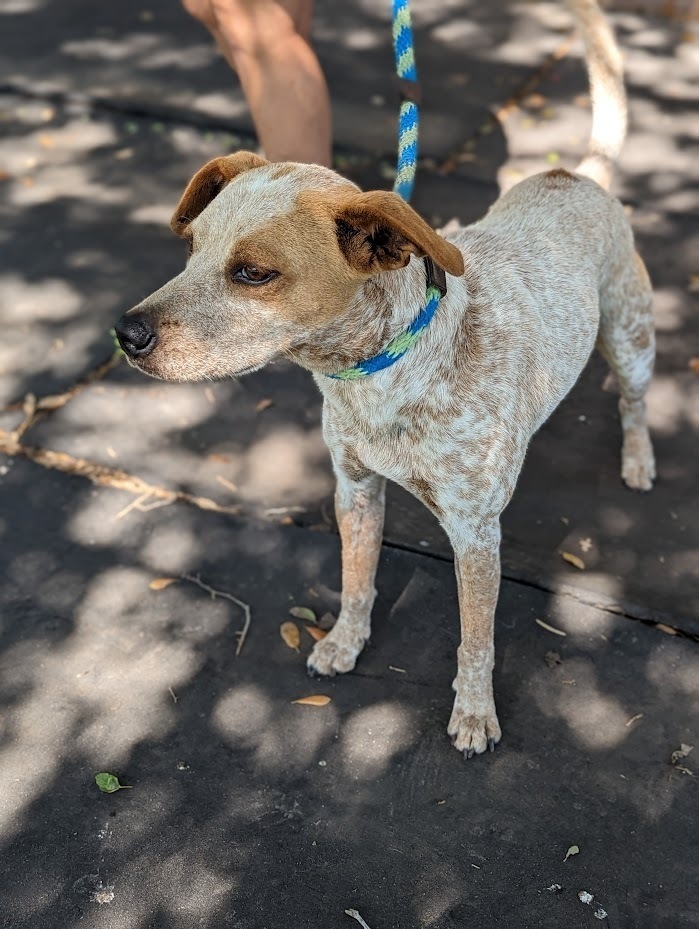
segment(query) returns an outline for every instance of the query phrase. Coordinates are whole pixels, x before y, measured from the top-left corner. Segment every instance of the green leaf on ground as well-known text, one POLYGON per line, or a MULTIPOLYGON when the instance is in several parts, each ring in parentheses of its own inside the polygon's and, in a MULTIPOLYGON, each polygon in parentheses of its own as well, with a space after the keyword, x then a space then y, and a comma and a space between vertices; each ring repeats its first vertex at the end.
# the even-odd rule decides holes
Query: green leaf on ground
POLYGON ((314 611, 306 607, 295 606, 289 609, 289 612, 294 618, 315 623, 316 621, 316 615, 314 611))
POLYGON ((107 793, 112 793, 122 789, 132 789, 131 785, 124 785, 120 784, 118 778, 114 775, 104 772, 95 775, 95 782, 101 791, 107 793))
POLYGON ((573 845, 568 848, 564 861, 564 862, 568 860, 569 857, 579 854, 580 850, 577 845, 573 845))

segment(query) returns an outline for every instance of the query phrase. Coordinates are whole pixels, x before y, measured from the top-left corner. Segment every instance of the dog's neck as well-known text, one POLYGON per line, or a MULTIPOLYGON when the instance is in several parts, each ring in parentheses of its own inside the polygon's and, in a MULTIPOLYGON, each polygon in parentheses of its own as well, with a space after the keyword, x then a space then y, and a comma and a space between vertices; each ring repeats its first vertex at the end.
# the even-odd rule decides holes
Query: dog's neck
MULTIPOLYGON (((425 265, 421 259, 412 258, 406 267, 376 275, 364 283, 351 302, 347 311, 322 330, 314 332, 308 340, 288 353, 291 358, 317 375, 331 375, 378 353, 416 318, 425 303, 426 287, 425 265)), ((410 363, 407 355, 401 363, 410 363)))

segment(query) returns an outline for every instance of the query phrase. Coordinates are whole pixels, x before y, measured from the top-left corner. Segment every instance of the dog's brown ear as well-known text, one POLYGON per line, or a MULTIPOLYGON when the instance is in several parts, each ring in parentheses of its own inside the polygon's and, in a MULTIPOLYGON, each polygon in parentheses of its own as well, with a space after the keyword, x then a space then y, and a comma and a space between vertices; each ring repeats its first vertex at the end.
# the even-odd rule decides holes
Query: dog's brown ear
POLYGON ((196 173, 187 186, 174 214, 171 221, 171 227, 176 234, 181 236, 187 227, 209 204, 234 177, 251 169, 266 166, 269 162, 254 153, 247 151, 241 151, 232 155, 219 157, 209 162, 196 173))
POLYGON ((370 274, 402 267, 408 264, 411 254, 421 257, 427 256, 451 275, 460 276, 465 272, 463 257, 459 250, 440 236, 406 203, 396 193, 377 191, 356 194, 336 212, 335 219, 339 246, 350 266, 361 273, 370 274))

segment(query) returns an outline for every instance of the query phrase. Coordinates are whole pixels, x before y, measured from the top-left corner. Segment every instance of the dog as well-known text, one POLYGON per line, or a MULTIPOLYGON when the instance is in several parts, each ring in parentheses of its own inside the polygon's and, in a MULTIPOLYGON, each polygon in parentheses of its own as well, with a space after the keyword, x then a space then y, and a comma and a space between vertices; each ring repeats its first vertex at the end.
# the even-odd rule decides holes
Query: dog
POLYGON ((174 381, 244 375, 283 355, 311 371, 323 395, 323 431, 336 474, 336 513, 342 544, 342 602, 337 624, 314 648, 307 662, 310 674, 331 675, 352 671, 369 634, 384 516, 385 481, 389 478, 411 491, 440 519, 454 549, 461 625, 449 736, 466 759, 493 749, 502 736, 493 696, 493 623, 500 579, 500 516, 514 490, 530 438, 574 386, 596 343, 618 380, 623 438, 621 474, 629 488, 649 491, 656 472, 643 401, 655 364, 650 282, 620 203, 605 191, 625 133, 626 110, 619 52, 606 21, 593 0, 573 0, 571 5, 585 42, 593 108, 593 124, 588 152, 574 174, 558 168, 523 181, 496 202, 482 220, 442 238, 393 192, 364 192, 328 168, 290 163, 273 164, 247 151, 209 161, 190 181, 174 214, 171 228, 189 242, 190 256, 184 271, 125 315, 115 329, 130 363, 149 375, 174 381))

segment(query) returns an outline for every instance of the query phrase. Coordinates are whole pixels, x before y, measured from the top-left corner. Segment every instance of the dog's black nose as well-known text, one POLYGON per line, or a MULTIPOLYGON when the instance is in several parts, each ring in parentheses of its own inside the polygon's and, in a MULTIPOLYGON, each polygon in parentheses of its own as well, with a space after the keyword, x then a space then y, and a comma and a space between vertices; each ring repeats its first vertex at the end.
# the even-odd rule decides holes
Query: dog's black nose
POLYGON ((152 351, 156 343, 156 333, 143 316, 126 314, 122 317, 115 326, 116 335, 121 346, 125 353, 132 357, 143 357, 152 351))

